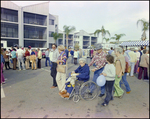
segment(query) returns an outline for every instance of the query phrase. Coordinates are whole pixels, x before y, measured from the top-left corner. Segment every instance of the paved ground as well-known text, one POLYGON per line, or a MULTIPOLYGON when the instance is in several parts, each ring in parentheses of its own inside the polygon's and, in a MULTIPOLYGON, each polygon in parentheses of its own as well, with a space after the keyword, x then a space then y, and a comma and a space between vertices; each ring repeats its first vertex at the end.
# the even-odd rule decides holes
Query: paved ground
MULTIPOLYGON (((116 98, 112 101, 111 100, 107 107, 103 107, 100 105, 103 101, 105 97, 98 97, 91 101, 87 101, 81 100, 77 103, 73 102, 72 99, 68 100, 61 98, 58 94, 58 88, 50 89, 52 85, 52 79, 50 73, 49 67, 44 67, 44 63, 45 59, 42 59, 42 69, 34 70, 17 71, 11 70, 4 70, 4 76, 8 79, 5 84, 2 85, 1 89, 1 93, 3 88, 5 97, 1 98, 1 118, 23 118, 36 117, 40 118, 61 117, 67 118, 84 117, 90 118, 94 117, 101 118, 101 117, 112 118, 117 118, 115 117, 122 118, 120 117, 129 118, 133 117, 138 118, 149 118, 149 81, 138 80, 136 77, 127 77, 127 79, 131 88, 131 94, 125 94, 122 99, 116 98)), ((71 64, 68 69, 68 73, 78 67, 71 64)), ((93 74, 91 71, 91 80, 93 76, 93 74)), ((122 86, 122 89, 125 90, 125 86, 122 86)))

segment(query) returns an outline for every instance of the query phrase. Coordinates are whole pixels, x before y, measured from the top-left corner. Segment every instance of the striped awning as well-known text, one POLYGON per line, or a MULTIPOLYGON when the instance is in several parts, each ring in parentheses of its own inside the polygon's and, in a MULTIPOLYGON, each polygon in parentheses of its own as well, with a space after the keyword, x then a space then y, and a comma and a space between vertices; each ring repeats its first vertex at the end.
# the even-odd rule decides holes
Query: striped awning
POLYGON ((147 41, 137 41, 125 42, 121 43, 121 46, 149 46, 149 40, 147 41))

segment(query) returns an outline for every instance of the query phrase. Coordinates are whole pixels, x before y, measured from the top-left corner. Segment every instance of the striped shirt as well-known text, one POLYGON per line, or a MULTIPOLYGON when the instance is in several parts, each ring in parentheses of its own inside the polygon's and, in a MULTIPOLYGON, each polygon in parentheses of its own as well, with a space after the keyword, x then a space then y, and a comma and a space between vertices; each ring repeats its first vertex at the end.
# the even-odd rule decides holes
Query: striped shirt
MULTIPOLYGON (((66 64, 66 53, 64 53, 64 51, 61 52, 58 58, 58 60, 63 60, 63 65, 65 65, 66 64), (62 54, 64 55, 62 56, 62 54), (64 54, 63 53, 64 53, 64 54), (62 59, 61 59, 62 58, 62 59)), ((59 64, 61 64, 60 62, 59 64)))
POLYGON ((98 54, 97 52, 96 54, 93 58, 89 65, 90 67, 94 62, 96 65, 95 70, 97 70, 105 66, 106 62, 106 55, 102 50, 102 52, 98 54))

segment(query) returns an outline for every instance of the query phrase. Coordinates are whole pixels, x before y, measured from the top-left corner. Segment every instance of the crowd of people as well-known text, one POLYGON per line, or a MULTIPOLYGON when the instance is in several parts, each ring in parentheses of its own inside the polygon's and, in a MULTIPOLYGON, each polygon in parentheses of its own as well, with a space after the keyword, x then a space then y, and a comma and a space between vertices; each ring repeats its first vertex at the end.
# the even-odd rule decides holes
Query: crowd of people
MULTIPOLYGON (((58 87, 58 93, 61 97, 65 98, 69 98, 72 91, 75 86, 75 82, 76 80, 84 82, 88 81, 90 77, 90 69, 89 67, 93 65, 95 67, 91 70, 94 74, 92 81, 96 83, 97 78, 101 75, 104 75, 106 80, 106 85, 99 87, 100 93, 99 97, 106 95, 104 102, 101 104, 104 106, 108 105, 110 100, 115 99, 113 97, 122 98, 125 92, 122 90, 121 85, 124 84, 126 88, 126 94, 130 94, 131 90, 130 86, 127 80, 127 75, 134 77, 134 74, 138 74, 138 79, 141 80, 144 70, 144 75, 143 80, 149 80, 149 48, 140 47, 140 49, 137 47, 133 48, 127 47, 128 48, 118 47, 114 49, 112 48, 108 51, 104 50, 102 45, 99 43, 95 45, 95 49, 90 50, 90 55, 91 61, 88 65, 86 62, 86 58, 84 57, 84 53, 81 49, 77 50, 70 50, 71 58, 71 64, 74 60, 74 64, 77 65, 79 62, 79 66, 76 70, 72 71, 70 77, 66 79, 66 68, 68 61, 69 55, 69 51, 62 45, 58 46, 55 44, 52 45, 52 50, 47 49, 45 53, 46 57, 45 62, 45 66, 48 66, 47 63, 48 60, 51 72, 50 74, 53 79, 53 84, 51 87, 51 89, 58 87)), ((14 47, 8 51, 5 49, 1 49, 1 83, 6 83, 3 74, 3 65, 5 64, 6 71, 7 70, 11 69, 9 62, 11 57, 11 63, 13 63, 13 70, 16 70, 17 64, 18 62, 18 69, 21 70, 21 69, 25 70, 31 68, 32 64, 32 70, 39 68, 41 68, 42 53, 39 48, 37 50, 33 48, 32 50, 30 46, 25 49, 21 47, 14 47)), ((92 86, 89 94, 89 96, 92 92, 92 86)))
POLYGON ((15 47, 11 47, 11 49, 7 50, 5 48, 1 48, 1 83, 5 83, 5 79, 3 75, 3 67, 5 64, 5 69, 7 70, 11 69, 16 70, 18 69, 19 71, 23 70, 27 70, 31 68, 32 70, 36 70, 38 67, 40 70, 41 66, 42 53, 41 50, 38 48, 37 50, 33 48, 32 51, 30 46, 27 48, 23 48, 20 46, 13 46, 15 47), (10 65, 10 61, 13 65, 12 69, 10 66, 10 65))
MULTIPOLYGON (((103 50, 103 46, 100 44, 96 44, 95 48, 93 51, 92 61, 88 64, 86 63, 86 59, 81 57, 80 58, 79 57, 79 54, 80 50, 72 50, 70 51, 72 64, 74 59, 74 64, 76 65, 78 57, 79 59, 79 66, 76 70, 73 71, 68 79, 66 79, 66 74, 64 73, 58 73, 57 70, 57 66, 60 62, 60 61, 64 63, 64 66, 65 64, 67 59, 68 58, 64 57, 64 61, 59 58, 56 58, 56 57, 60 57, 63 52, 65 52, 65 50, 61 50, 58 48, 60 54, 58 56, 58 52, 56 49, 56 45, 52 45, 54 46, 56 51, 57 51, 57 55, 55 55, 55 59, 56 61, 53 62, 54 66, 53 69, 55 73, 51 73, 51 74, 53 78, 53 86, 50 88, 54 88, 58 87, 59 91, 59 95, 64 98, 69 98, 70 95, 72 90, 75 85, 75 80, 79 80, 84 82, 88 81, 89 77, 89 71, 90 73, 89 67, 92 66, 92 65, 96 67, 90 71, 94 72, 93 80, 96 84, 96 81, 99 76, 100 75, 104 75, 106 79, 106 83, 104 86, 100 87, 101 92, 99 96, 99 97, 103 97, 106 93, 105 101, 101 104, 104 106, 108 105, 110 100, 113 100, 114 97, 122 98, 125 92, 122 90, 121 85, 124 84, 126 88, 126 94, 130 94, 131 90, 130 86, 127 80, 127 75, 129 75, 134 78, 134 74, 138 73, 138 79, 141 80, 143 72, 144 69, 144 80, 149 80, 149 72, 148 74, 149 68, 149 49, 144 49, 141 47, 140 49, 127 47, 127 49, 122 47, 118 47, 114 49, 112 48, 108 51, 103 50), (59 59, 58 62, 56 59, 59 59)), ((89 92, 90 95, 92 92, 92 86, 91 88, 91 92, 89 92)))

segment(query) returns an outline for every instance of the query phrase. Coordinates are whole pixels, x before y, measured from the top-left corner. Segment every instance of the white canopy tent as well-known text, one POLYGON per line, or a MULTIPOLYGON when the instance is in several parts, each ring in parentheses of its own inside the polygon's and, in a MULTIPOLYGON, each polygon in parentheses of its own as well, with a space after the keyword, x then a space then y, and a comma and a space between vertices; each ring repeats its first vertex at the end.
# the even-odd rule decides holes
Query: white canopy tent
POLYGON ((128 42, 124 42, 119 45, 124 46, 149 46, 149 40, 145 41, 134 41, 128 42))

